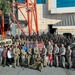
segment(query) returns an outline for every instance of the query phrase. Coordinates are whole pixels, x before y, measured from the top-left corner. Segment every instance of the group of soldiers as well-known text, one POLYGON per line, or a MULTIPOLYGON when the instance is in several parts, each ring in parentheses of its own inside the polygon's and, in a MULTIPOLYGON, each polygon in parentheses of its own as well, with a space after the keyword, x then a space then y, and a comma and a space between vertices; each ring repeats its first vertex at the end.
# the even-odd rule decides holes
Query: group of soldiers
POLYGON ((67 63, 68 68, 71 68, 73 66, 75 69, 75 49, 73 50, 72 51, 69 45, 65 48, 65 44, 61 39, 62 43, 61 44, 57 42, 53 42, 56 41, 57 41, 57 39, 45 40, 47 39, 46 36, 42 36, 43 38, 40 40, 35 39, 37 38, 37 36, 34 40, 33 36, 29 41, 28 37, 27 39, 23 38, 19 38, 13 39, 13 44, 10 46, 3 45, 2 48, 3 48, 2 57, 2 65, 5 66, 7 62, 8 61, 9 61, 8 64, 13 66, 15 68, 16 66, 20 67, 18 66, 26 66, 36 68, 41 71, 43 68, 44 67, 48 66, 46 65, 50 66, 54 66, 53 65, 57 67, 59 66, 65 68, 66 66, 66 61, 67 63), (38 46, 38 42, 43 42, 44 44, 43 48, 42 49, 41 51, 38 46), (9 59, 7 55, 7 52, 10 51, 10 56, 12 56, 11 60, 6 60, 9 59), (43 39, 44 37, 44 40, 41 40, 43 39))
POLYGON ((21 66, 26 66, 36 68, 40 70, 40 72, 43 68, 43 59, 40 55, 40 49, 38 48, 37 41, 33 44, 36 46, 33 47, 32 43, 33 45, 32 41, 31 43, 28 41, 20 40, 18 39, 15 43, 10 46, 9 45, 7 46, 6 44, 2 45, 1 49, 0 47, 0 52, 2 48, 3 49, 1 53, 2 53, 0 57, 2 57, 2 59, 0 61, 1 64, 4 68, 6 65, 10 65, 8 66, 16 68, 17 65, 18 67, 21 66))

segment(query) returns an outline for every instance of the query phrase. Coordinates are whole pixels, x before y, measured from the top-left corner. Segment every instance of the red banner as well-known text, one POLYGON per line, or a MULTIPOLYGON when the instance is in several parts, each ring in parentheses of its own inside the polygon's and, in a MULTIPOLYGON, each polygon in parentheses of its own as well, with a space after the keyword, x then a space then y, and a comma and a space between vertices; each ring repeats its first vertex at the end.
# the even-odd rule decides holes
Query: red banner
POLYGON ((44 43, 43 42, 39 42, 38 45, 39 50, 40 48, 40 52, 41 52, 43 47, 44 47, 44 43))

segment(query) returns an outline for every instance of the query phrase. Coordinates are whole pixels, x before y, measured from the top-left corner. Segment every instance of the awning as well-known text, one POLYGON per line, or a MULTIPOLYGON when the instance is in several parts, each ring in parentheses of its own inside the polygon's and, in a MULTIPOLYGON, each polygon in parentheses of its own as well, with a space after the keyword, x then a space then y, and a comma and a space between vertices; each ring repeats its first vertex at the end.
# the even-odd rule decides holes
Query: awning
POLYGON ((53 25, 54 26, 75 26, 75 14, 71 15, 70 17, 68 17, 65 19, 53 25))

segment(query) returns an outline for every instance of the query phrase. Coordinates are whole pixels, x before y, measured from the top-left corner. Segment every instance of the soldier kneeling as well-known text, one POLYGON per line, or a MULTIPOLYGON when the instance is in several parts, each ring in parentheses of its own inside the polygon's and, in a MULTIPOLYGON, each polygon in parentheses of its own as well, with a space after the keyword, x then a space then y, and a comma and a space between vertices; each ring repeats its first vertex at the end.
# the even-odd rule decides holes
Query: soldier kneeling
POLYGON ((39 69, 37 70, 42 71, 43 67, 43 59, 40 57, 38 57, 38 59, 34 61, 34 62, 33 66, 37 68, 35 69, 39 69))

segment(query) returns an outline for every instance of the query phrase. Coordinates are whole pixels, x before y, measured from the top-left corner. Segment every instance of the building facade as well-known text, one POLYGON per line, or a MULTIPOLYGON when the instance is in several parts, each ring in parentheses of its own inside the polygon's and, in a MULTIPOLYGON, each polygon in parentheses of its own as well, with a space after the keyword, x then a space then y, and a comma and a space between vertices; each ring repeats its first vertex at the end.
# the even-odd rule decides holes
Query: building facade
MULTIPOLYGON (((39 33, 42 33, 43 31, 48 32, 50 28, 50 26, 53 26, 53 28, 57 28, 58 29, 58 33, 71 32, 74 34, 75 30, 75 24, 74 20, 75 22, 74 18, 75 19, 74 15, 75 11, 75 0, 36 0, 37 4, 37 9, 38 17, 38 21, 39 33)), ((21 13, 18 11, 18 19, 20 20, 24 20, 24 19, 21 13)), ((23 8, 21 9, 25 16, 26 14, 27 16, 26 10, 27 9, 23 8)), ((25 27, 24 30, 27 34, 28 32, 28 27, 25 27)), ((25 3, 25 0, 20 0, 21 3, 25 3)), ((35 31, 35 26, 33 22, 33 28, 35 31)))

